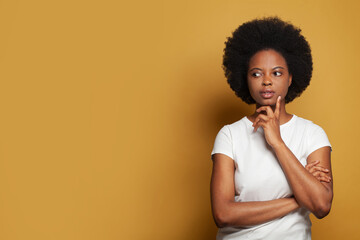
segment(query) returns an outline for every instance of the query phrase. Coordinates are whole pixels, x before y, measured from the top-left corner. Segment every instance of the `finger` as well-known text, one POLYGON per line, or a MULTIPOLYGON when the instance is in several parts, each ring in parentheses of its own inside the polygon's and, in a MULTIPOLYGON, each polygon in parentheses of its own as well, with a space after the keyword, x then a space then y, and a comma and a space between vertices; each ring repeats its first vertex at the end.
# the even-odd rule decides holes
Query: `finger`
POLYGON ((265 122, 269 121, 270 118, 267 116, 263 114, 259 114, 256 118, 255 121, 257 122, 261 121, 261 120, 265 122))
POLYGON ((281 96, 278 96, 276 104, 275 113, 274 111, 275 117, 279 119, 280 113, 281 96))
POLYGON ((259 127, 263 127, 264 129, 264 122, 258 121, 255 126, 254 128, 254 132, 256 132, 259 127))
POLYGON ((324 182, 330 183, 331 181, 331 179, 324 177, 317 177, 318 180, 324 182))
POLYGON ((314 174, 314 172, 317 172, 312 168, 311 168, 308 170, 310 174, 314 174))
POLYGON ((317 160, 316 161, 308 163, 305 167, 308 171, 309 170, 314 166, 320 162, 321 161, 317 160))
POLYGON ((270 106, 261 106, 263 107, 260 107, 255 111, 258 112, 264 111, 268 114, 266 115, 270 117, 274 116, 274 114, 270 106))
POLYGON ((313 176, 318 177, 324 176, 322 172, 315 171, 317 172, 312 173, 313 176))
POLYGON ((330 181, 331 181, 331 177, 327 176, 325 173, 319 172, 315 172, 313 175, 314 177, 319 178, 324 178, 330 181))
POLYGON ((315 160, 315 161, 307 163, 306 167, 307 166, 313 166, 319 163, 320 161, 319 160, 315 160))
POLYGON ((253 125, 254 129, 255 127, 258 123, 262 121, 265 122, 263 121, 268 121, 269 119, 266 115, 262 114, 259 114, 255 119, 253 125))
POLYGON ((312 175, 314 172, 322 172, 326 174, 327 173, 329 173, 329 170, 325 168, 317 166, 314 166, 308 170, 312 175))
POLYGON ((314 166, 313 165, 312 170, 317 171, 324 172, 325 173, 329 173, 329 170, 325 168, 318 166, 314 166))

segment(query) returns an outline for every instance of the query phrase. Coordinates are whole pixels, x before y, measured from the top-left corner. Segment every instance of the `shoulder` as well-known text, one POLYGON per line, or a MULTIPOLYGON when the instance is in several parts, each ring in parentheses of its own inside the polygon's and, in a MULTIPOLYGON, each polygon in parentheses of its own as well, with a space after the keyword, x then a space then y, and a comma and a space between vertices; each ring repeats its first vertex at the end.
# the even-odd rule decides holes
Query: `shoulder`
POLYGON ((234 132, 239 130, 240 129, 246 129, 249 124, 250 122, 251 124, 250 120, 247 119, 247 117, 243 117, 243 118, 233 123, 226 125, 225 126, 230 130, 228 131, 234 132))
POLYGON ((295 122, 297 126, 303 128, 303 129, 305 132, 306 133, 311 134, 315 132, 321 131, 325 131, 320 126, 316 124, 312 121, 298 116, 296 116, 296 122, 295 122))
POLYGON ((302 126, 301 129, 303 129, 303 133, 305 138, 307 149, 306 157, 310 155, 309 154, 318 149, 325 146, 329 146, 331 150, 332 149, 331 145, 326 133, 325 132, 322 127, 309 120, 299 117, 298 118, 297 124, 302 126))
POLYGON ((222 127, 218 133, 217 138, 221 138, 225 137, 230 141, 234 140, 235 139, 240 135, 246 133, 247 131, 247 129, 251 123, 246 117, 243 117, 243 118, 237 121, 230 124, 227 124, 222 127))
POLYGON ((216 153, 221 153, 226 155, 233 159, 234 159, 235 154, 234 156, 235 149, 239 146, 239 142, 242 142, 243 145, 246 141, 247 131, 249 124, 251 127, 251 122, 245 117, 233 123, 225 125, 221 128, 216 137, 215 140, 214 146, 211 155, 212 155, 216 153))
POLYGON ((297 117, 297 121, 296 121, 299 125, 303 125, 306 128, 307 132, 311 132, 318 131, 322 130, 323 131, 322 127, 321 127, 317 124, 312 121, 301 117, 297 117))

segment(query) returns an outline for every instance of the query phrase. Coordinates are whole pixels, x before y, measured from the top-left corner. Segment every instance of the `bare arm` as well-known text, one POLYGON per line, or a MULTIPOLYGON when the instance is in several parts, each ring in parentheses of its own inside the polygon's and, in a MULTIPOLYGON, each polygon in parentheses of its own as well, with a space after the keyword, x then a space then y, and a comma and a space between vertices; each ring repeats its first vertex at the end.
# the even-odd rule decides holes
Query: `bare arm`
MULTIPOLYGON (((318 181, 318 179, 306 170, 287 146, 286 146, 281 137, 279 124, 280 108, 280 103, 281 97, 279 97, 277 101, 275 113, 269 106, 262 106, 255 111, 260 112, 265 111, 267 115, 261 114, 258 115, 254 122, 254 131, 256 131, 259 126, 263 127, 267 143, 272 147, 292 189, 296 200, 301 206, 306 208, 312 212, 317 218, 323 218, 329 213, 331 206, 333 195, 332 181, 326 182, 318 181)), ((318 160, 320 166, 329 170, 325 175, 330 178, 332 177, 330 159, 330 147, 324 147, 315 151, 308 156, 307 162, 311 163, 318 160)))
MULTIPOLYGON (((273 147, 273 148, 292 189, 295 197, 301 206, 303 206, 310 210, 316 217, 321 218, 325 217, 329 213, 331 206, 333 195, 332 181, 328 182, 320 182, 310 173, 305 169, 287 146, 283 143, 273 147)), ((330 153, 330 147, 323 147, 310 154, 307 160, 310 163, 316 160, 320 161, 319 165, 329 170, 326 175, 331 178, 330 153)))
POLYGON ((232 226, 248 226, 260 224, 286 215, 300 206, 298 204, 294 198, 284 198, 270 201, 248 202, 235 202, 234 199, 235 195, 234 174, 235 168, 233 159, 223 154, 213 154, 213 169, 211 181, 211 199, 213 216, 216 224, 219 227, 232 226))

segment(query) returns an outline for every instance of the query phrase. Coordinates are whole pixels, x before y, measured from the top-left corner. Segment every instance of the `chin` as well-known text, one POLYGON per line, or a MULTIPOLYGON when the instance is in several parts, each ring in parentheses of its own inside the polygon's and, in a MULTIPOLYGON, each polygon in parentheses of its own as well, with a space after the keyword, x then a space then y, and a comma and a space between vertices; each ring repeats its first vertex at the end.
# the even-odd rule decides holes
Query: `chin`
POLYGON ((276 105, 276 100, 272 99, 263 99, 260 101, 256 103, 263 106, 272 106, 276 105))

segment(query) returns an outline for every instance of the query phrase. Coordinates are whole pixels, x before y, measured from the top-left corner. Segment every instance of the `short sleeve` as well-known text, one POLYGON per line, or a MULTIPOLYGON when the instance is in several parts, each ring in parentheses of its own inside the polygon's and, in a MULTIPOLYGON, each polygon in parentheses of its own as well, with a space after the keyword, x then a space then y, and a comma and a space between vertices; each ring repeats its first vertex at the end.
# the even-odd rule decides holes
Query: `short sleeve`
POLYGON ((230 130, 228 126, 226 124, 218 133, 215 139, 215 141, 212 152, 211 153, 211 158, 213 154, 220 153, 224 154, 228 156, 233 159, 234 159, 233 156, 232 139, 230 130))
POLYGON ((307 149, 306 158, 313 152, 318 149, 327 146, 329 146, 332 152, 332 147, 326 134, 324 130, 319 126, 315 124, 312 124, 311 128, 310 126, 310 131, 308 137, 308 142, 307 149))

